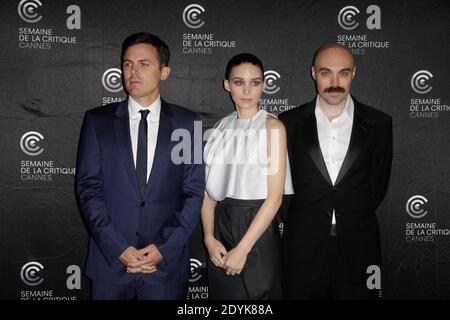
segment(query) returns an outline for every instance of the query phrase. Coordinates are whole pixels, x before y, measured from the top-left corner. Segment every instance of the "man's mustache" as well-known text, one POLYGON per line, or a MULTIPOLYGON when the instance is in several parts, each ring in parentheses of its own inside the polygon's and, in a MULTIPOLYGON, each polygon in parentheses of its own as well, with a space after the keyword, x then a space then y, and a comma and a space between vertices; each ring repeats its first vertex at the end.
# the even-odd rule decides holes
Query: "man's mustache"
POLYGON ((339 87, 329 87, 324 90, 324 93, 334 93, 332 92, 344 93, 345 91, 345 89, 341 87, 337 86, 339 87))
POLYGON ((141 81, 142 79, 142 78, 137 76, 133 76, 129 78, 128 81, 141 81))

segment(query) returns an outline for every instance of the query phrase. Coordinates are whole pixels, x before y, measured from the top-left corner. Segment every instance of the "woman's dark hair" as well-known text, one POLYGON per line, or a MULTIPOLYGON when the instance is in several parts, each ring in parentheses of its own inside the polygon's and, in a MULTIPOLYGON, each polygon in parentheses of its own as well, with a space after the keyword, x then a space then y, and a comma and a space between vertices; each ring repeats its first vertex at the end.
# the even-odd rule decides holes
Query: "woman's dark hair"
POLYGON ((124 41, 122 45, 121 58, 121 62, 123 66, 123 58, 126 51, 130 46, 143 43, 153 45, 157 50, 157 55, 160 66, 160 68, 169 66, 170 53, 169 48, 166 43, 157 36, 146 32, 141 32, 130 35, 124 41))
POLYGON ((234 56, 230 59, 226 67, 225 75, 225 79, 229 80, 230 75, 232 68, 241 64, 246 63, 250 63, 259 67, 261 70, 264 79, 264 69, 263 64, 259 58, 252 54, 248 53, 242 53, 234 56))

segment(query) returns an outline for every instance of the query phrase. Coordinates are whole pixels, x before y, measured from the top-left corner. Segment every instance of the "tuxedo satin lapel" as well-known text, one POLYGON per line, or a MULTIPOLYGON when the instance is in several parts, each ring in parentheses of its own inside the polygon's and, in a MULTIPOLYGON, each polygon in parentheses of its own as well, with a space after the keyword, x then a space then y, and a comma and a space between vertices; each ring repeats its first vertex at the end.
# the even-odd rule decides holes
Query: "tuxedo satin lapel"
POLYGON ((116 117, 114 121, 114 128, 116 139, 118 145, 119 151, 119 156, 121 157, 126 169, 127 174, 129 178, 132 182, 133 187, 140 198, 140 193, 138 188, 138 184, 136 176, 131 143, 129 122, 128 107, 128 100, 126 99, 119 104, 116 111, 116 117))
POLYGON ((330 184, 333 184, 327 170, 323 155, 321 151, 319 142, 318 137, 316 119, 314 113, 311 113, 305 120, 301 132, 302 142, 308 151, 310 156, 317 167, 322 174, 326 181, 330 184))
POLYGON ((170 147, 171 135, 173 131, 173 125, 171 119, 172 116, 169 107, 165 101, 161 100, 161 108, 157 138, 157 142, 152 167, 144 195, 144 199, 149 195, 156 194, 155 188, 160 188, 164 184, 161 167, 162 168, 167 165, 168 158, 170 162, 170 154, 171 150, 169 150, 170 147))
POLYGON ((357 159, 361 151, 369 138, 371 127, 364 119, 364 117, 358 109, 356 101, 355 103, 355 108, 353 126, 350 140, 349 147, 340 170, 337 178, 335 184, 336 185, 340 183, 357 159))

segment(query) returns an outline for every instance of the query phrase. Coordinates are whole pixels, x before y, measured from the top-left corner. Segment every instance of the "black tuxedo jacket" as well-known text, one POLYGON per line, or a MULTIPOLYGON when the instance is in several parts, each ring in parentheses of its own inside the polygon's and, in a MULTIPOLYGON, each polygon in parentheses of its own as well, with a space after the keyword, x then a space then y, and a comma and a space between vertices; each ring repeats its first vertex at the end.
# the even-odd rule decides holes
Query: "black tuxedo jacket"
POLYGON ((345 268, 353 282, 367 281, 367 267, 371 265, 381 265, 381 251, 379 230, 375 211, 385 196, 389 181, 392 158, 392 118, 384 113, 354 100, 355 106, 352 131, 349 147, 335 184, 331 182, 320 148, 315 115, 315 99, 309 103, 283 113, 279 117, 286 127, 288 139, 288 148, 294 191, 284 222, 284 274, 288 289, 287 296, 293 296, 291 291, 299 287, 313 284, 318 268, 329 261, 326 245, 329 238, 333 208, 335 211, 338 242, 345 259, 345 268))

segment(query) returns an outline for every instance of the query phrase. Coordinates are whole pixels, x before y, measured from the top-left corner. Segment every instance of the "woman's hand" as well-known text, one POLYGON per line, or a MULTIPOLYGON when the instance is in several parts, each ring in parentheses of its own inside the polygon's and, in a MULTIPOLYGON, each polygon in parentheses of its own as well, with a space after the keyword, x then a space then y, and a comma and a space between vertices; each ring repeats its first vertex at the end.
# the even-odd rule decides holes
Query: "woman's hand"
POLYGON ((220 241, 217 240, 213 237, 209 237, 211 238, 205 239, 205 244, 208 251, 209 256, 214 265, 222 268, 225 261, 223 256, 227 255, 227 251, 220 241))
POLYGON ((233 275, 240 274, 245 265, 247 257, 249 251, 243 248, 244 247, 237 246, 228 252, 228 254, 224 257, 225 263, 224 261, 223 267, 226 271, 227 276, 228 275, 233 275))

